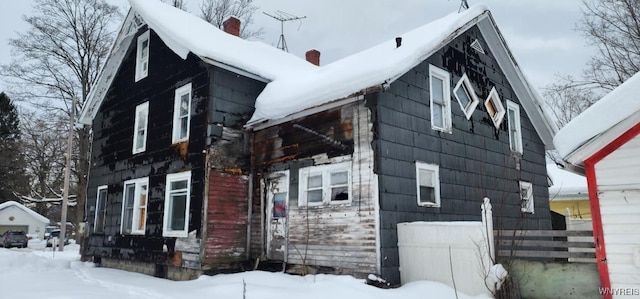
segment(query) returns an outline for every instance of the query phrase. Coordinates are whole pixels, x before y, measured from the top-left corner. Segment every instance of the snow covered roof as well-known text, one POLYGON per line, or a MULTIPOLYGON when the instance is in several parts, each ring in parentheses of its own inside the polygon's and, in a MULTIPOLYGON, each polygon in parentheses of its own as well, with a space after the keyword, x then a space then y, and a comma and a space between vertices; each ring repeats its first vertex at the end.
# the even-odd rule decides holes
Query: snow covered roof
POLYGON ((598 101, 567 124, 558 132, 553 141, 558 152, 565 161, 577 166, 583 166, 583 161, 609 143, 636 124, 640 122, 640 72, 636 74, 598 101))
POLYGON ((137 28, 134 23, 139 22, 138 18, 157 34, 168 47, 181 58, 186 59, 189 53, 193 53, 206 62, 245 75, 251 75, 267 83, 282 75, 316 68, 316 66, 303 59, 258 41, 249 41, 224 32, 218 28, 196 16, 156 0, 129 0, 131 7, 98 80, 94 86, 84 107, 80 119, 81 123, 90 124, 110 86, 112 81, 122 62, 127 50, 130 46, 137 28))
POLYGON ((282 76, 271 82, 259 96, 256 103, 256 111, 247 124, 250 127, 266 121, 280 119, 297 112, 348 97, 369 88, 389 84, 433 54, 446 44, 474 25, 478 25, 491 50, 510 82, 546 146, 552 148, 552 137, 557 129, 544 109, 537 93, 530 85, 514 60, 495 24, 486 5, 477 4, 460 13, 455 12, 435 21, 401 35, 402 39, 400 48, 396 46, 395 38, 368 49, 319 68, 282 76))
POLYGON ((249 41, 224 32, 211 24, 198 17, 157 0, 129 0, 132 9, 139 14, 147 24, 163 41, 169 48, 185 60, 190 52, 204 59, 210 59, 248 72, 269 80, 273 80, 281 75, 303 70, 310 70, 317 67, 304 60, 274 47, 257 41, 249 41))
POLYGON ((49 223, 50 221, 49 219, 30 209, 19 203, 15 201, 8 201, 1 204, 0 205, 0 211, 1 211, 10 207, 16 207, 22 210, 33 217, 34 218, 44 223, 49 223))

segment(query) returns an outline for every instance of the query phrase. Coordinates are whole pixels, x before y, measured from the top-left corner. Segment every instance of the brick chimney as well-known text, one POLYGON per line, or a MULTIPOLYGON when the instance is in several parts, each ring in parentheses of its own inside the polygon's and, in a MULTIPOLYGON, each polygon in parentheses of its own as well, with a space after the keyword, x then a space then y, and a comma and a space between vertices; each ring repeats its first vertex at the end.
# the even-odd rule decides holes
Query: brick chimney
POLYGON ((228 19, 223 22, 223 31, 229 34, 239 37, 240 33, 240 27, 241 23, 240 20, 233 16, 230 16, 228 19))
POLYGON ((305 57, 307 61, 317 66, 320 66, 320 52, 317 50, 313 49, 306 52, 305 57))

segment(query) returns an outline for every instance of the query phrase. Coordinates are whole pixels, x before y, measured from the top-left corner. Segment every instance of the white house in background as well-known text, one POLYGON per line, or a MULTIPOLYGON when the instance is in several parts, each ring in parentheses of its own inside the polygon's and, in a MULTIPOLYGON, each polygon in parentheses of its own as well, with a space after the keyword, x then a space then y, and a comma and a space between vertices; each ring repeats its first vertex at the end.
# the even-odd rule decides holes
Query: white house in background
MULTIPOLYGON (((640 229, 640 153, 640 73, 638 73, 596 103, 564 127, 554 138, 554 143, 562 158, 566 163, 566 168, 586 175, 592 216, 598 268, 600 274, 601 286, 616 291, 631 290, 631 293, 619 293, 624 298, 640 298, 640 229)), ((605 294, 603 298, 616 298, 616 294, 605 294)))
POLYGON ((26 232, 30 237, 43 239, 44 235, 44 228, 50 223, 49 219, 15 201, 8 201, 0 204, 0 234, 8 230, 21 230, 26 232))

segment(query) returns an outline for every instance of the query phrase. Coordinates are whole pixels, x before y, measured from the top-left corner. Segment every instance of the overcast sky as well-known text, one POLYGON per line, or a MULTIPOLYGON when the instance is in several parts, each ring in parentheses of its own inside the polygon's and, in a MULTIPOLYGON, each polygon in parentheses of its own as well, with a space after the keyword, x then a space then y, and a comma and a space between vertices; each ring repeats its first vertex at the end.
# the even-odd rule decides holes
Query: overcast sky
MULTIPOLYGON (((302 58, 307 50, 315 48, 321 52, 321 64, 326 64, 390 39, 458 10, 461 0, 254 0, 259 9, 255 15, 255 25, 264 27, 263 42, 276 46, 280 35, 280 22, 266 16, 263 12, 273 14, 279 10, 296 16, 307 17, 299 22, 287 22, 284 26, 286 42, 291 53, 302 58)), ((535 87, 540 88, 553 82, 556 73, 578 76, 593 50, 587 46, 584 37, 574 29, 581 16, 581 0, 485 0, 497 24, 517 61, 535 87)), ((20 16, 31 13, 34 0, 1 0, 0 9, 0 65, 11 61, 8 39, 16 36, 16 32, 24 32, 28 28, 20 16)), ((197 13, 200 0, 185 0, 191 13, 197 13)), ((124 8, 128 8, 127 0, 107 0, 124 8)), ((481 1, 468 0, 470 6, 481 1)), ((0 91, 6 88, 0 84, 0 91)))

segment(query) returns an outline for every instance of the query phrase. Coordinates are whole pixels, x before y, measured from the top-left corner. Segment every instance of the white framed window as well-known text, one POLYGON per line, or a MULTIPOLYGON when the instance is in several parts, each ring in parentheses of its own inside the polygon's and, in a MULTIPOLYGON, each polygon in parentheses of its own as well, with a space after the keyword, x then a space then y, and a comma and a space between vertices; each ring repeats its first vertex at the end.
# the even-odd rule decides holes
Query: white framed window
POLYGON ((191 171, 187 171, 179 173, 169 174, 166 177, 166 185, 164 207, 163 232, 163 236, 170 237, 188 237, 189 210, 190 206, 191 176, 191 171))
POLYGON ((450 133, 452 129, 451 116, 451 107, 450 103, 451 99, 450 94, 450 74, 446 71, 435 66, 429 65, 430 98, 430 100, 432 129, 450 133))
POLYGON ((488 97, 485 101, 484 104, 487 111, 492 120, 495 127, 498 128, 502 122, 505 112, 504 106, 502 104, 499 96, 494 86, 492 88, 488 97))
POLYGON ((189 131, 191 104, 192 93, 191 89, 192 87, 191 83, 189 83, 175 90, 175 94, 174 107, 173 122, 172 143, 182 142, 188 140, 189 136, 189 131))
POLYGON ((511 151, 523 154, 522 136, 522 132, 520 120, 520 110, 519 105, 511 101, 507 100, 507 117, 509 133, 509 137, 510 147, 511 151))
POLYGON ((434 207, 440 207, 440 190, 439 169, 439 165, 425 163, 416 161, 416 175, 417 197, 417 202, 419 206, 434 207))
POLYGON ((350 204, 352 200, 352 195, 351 184, 352 180, 351 175, 351 161, 340 163, 306 167, 299 170, 299 197, 298 204, 300 207, 307 206, 317 206, 337 204, 350 204))
POLYGON ((148 120, 149 102, 146 102, 137 106, 135 112, 134 132, 133 139, 133 146, 132 153, 134 154, 146 151, 147 130, 148 126, 148 120))
POLYGON ((150 39, 150 35, 149 31, 147 31, 140 35, 137 40, 136 62, 135 75, 135 80, 136 82, 148 76, 149 57, 150 39))
POLYGON ((121 227, 121 233, 126 234, 145 235, 147 209, 148 187, 148 177, 136 179, 130 180, 124 182, 121 227))
POLYGON ((534 204, 533 187, 532 183, 523 181, 520 181, 519 184, 520 189, 521 205, 521 211, 524 213, 529 213, 533 214, 534 212, 534 204))
POLYGON ((97 191, 96 204, 94 219, 94 233, 100 233, 104 232, 105 221, 106 217, 106 204, 108 192, 108 185, 103 185, 98 187, 97 191))
POLYGON ((465 72, 462 77, 458 82, 454 88, 454 94, 459 104, 467 119, 470 119, 473 113, 479 102, 479 100, 468 77, 465 72))

